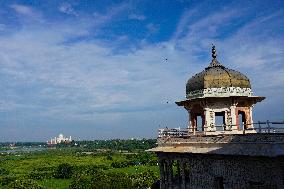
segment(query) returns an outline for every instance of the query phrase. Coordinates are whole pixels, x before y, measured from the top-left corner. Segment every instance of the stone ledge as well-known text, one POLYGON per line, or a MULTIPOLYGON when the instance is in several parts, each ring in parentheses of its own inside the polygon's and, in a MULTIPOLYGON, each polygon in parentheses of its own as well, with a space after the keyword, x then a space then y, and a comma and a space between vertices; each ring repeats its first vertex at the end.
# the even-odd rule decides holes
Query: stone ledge
POLYGON ((272 133, 268 134, 258 133, 252 133, 248 134, 243 134, 245 135, 237 134, 233 134, 213 135, 190 136, 188 137, 167 137, 159 138, 157 139, 158 145, 161 144, 168 143, 166 144, 173 143, 283 143, 284 145, 284 133, 272 133))
POLYGON ((205 154, 210 154, 233 155, 258 156, 273 157, 284 156, 284 134, 249 134, 245 135, 228 135, 210 136, 206 136, 183 138, 166 138, 158 139, 158 147, 148 150, 154 152, 182 153, 205 154))

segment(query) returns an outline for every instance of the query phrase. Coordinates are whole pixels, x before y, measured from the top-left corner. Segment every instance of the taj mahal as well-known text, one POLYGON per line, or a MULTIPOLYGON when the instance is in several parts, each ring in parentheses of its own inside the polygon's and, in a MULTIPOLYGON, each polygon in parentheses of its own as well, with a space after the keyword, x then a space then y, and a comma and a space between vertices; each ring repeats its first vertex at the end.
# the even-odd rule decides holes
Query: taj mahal
POLYGON ((59 134, 58 137, 51 138, 50 141, 47 141, 48 146, 49 145, 53 145, 63 143, 68 143, 72 142, 72 139, 70 135, 68 139, 68 137, 64 137, 64 136, 63 134, 59 134))

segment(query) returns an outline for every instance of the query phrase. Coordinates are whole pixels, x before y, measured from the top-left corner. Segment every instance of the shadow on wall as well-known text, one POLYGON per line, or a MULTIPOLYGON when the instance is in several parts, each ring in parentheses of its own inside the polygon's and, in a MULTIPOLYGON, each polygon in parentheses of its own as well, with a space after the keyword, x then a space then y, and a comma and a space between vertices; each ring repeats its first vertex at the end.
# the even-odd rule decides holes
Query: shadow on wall
POLYGON ((173 188, 174 189, 184 189, 188 188, 201 189, 251 189, 255 188, 262 189, 282 189, 284 181, 284 133, 256 134, 232 135, 200 136, 168 138, 159 145, 156 152, 159 159, 161 180, 161 185, 163 189, 173 188))
MULTIPOLYGON (((202 167, 206 170, 206 178, 209 174, 209 179, 213 180, 215 188, 221 189, 226 188, 244 188, 273 189, 277 189, 284 188, 284 134, 278 134, 258 134, 236 135, 232 136, 231 140, 228 144, 223 144, 219 149, 211 151, 210 154, 199 155, 200 161, 194 164, 199 164, 199 169, 202 167), (203 167, 204 165, 209 166, 210 168, 203 167)), ((194 178, 195 173, 191 173, 193 180, 194 178)), ((220 137, 220 142, 223 140, 220 137)))

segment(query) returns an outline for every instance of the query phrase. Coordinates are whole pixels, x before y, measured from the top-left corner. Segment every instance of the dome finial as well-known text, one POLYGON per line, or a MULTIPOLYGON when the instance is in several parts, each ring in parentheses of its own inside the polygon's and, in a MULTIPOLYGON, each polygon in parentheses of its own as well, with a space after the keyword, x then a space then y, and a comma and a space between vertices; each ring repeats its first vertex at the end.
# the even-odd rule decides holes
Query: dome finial
POLYGON ((217 55, 216 49, 214 44, 212 44, 212 58, 215 59, 216 59, 217 55))
POLYGON ((225 67, 220 63, 219 63, 217 59, 217 55, 216 48, 214 44, 212 44, 212 60, 210 64, 206 69, 208 69, 212 67, 225 67))

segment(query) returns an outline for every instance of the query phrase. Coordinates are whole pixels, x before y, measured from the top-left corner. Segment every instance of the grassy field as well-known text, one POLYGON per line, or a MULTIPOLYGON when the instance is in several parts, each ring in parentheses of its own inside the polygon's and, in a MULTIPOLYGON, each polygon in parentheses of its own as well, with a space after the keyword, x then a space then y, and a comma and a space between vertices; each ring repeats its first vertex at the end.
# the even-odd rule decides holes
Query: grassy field
POLYGON ((40 152, 6 155, 0 155, 0 189, 15 188, 22 188, 15 185, 30 185, 34 182, 42 188, 47 189, 67 189, 74 179, 74 175, 84 174, 97 169, 103 171, 105 174, 122 173, 129 175, 139 175, 139 174, 151 171, 158 176, 158 167, 156 164, 156 159, 155 155, 142 153, 126 154, 116 152, 114 153, 95 153, 86 155, 84 153, 72 150, 60 149, 51 149, 40 152), (56 178, 55 174, 59 166, 66 163, 72 167, 72 176, 64 179, 60 178, 56 178), (24 184, 18 184, 16 180, 21 180, 24 184), (27 184, 24 182, 31 182, 31 184, 27 184), (10 183, 16 183, 14 185, 10 183))

